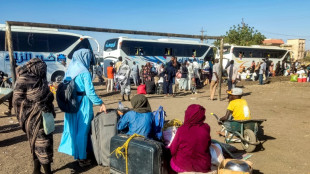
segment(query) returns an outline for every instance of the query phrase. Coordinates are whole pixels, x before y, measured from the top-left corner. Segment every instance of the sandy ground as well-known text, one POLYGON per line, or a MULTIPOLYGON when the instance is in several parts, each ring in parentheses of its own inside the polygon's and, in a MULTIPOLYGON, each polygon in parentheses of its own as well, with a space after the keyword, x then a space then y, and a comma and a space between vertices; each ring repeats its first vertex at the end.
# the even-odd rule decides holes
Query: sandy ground
MULTIPOLYGON (((263 123, 265 135, 263 144, 264 150, 259 150, 250 154, 254 154, 249 160, 253 163, 254 173, 310 173, 310 111, 309 107, 310 91, 310 83, 292 83, 287 81, 287 78, 272 79, 270 84, 262 86, 257 85, 257 82, 243 82, 239 84, 243 89, 246 96, 243 97, 248 101, 253 119, 268 119, 263 123)), ((10 173, 15 174, 32 172, 32 164, 29 144, 25 135, 19 127, 15 116, 5 116, 1 113, 6 109, 6 105, 0 105, 0 173, 10 173)), ((167 119, 177 118, 183 120, 185 111, 188 105, 193 104, 199 104, 204 106, 207 110, 206 116, 207 116, 206 122, 210 125, 212 138, 223 142, 223 138, 218 136, 216 133, 220 128, 215 119, 208 113, 213 112, 221 116, 225 114, 228 103, 225 99, 226 95, 222 95, 222 101, 211 101, 207 100, 209 96, 208 86, 200 90, 198 94, 181 94, 174 98, 170 97, 166 98, 159 95, 152 95, 148 96, 152 109, 156 110, 161 104, 167 112, 167 119)), ((88 168, 84 169, 79 168, 73 157, 57 152, 63 128, 63 120, 64 114, 57 109, 56 130, 54 134, 54 161, 52 165, 53 172, 61 174, 70 173, 71 169, 75 169, 77 173, 109 173, 109 169, 99 166, 94 165, 88 168)), ((120 98, 120 94, 107 94, 104 87, 96 86, 96 91, 104 101, 108 108, 116 108, 118 102, 120 98)), ((239 149, 242 149, 240 144, 232 144, 239 149)), ((130 102, 124 102, 124 105, 130 107, 130 102)), ((95 114, 99 108, 95 107, 95 114)), ((135 89, 131 92, 136 93, 135 89)))

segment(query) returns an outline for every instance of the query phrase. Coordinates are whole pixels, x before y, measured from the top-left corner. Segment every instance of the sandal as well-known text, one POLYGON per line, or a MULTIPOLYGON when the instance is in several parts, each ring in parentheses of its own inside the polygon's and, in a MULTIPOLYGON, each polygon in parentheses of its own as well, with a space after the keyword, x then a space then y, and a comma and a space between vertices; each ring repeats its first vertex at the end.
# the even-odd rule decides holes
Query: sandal
POLYGON ((91 165, 91 160, 87 159, 83 160, 78 160, 79 166, 82 167, 86 167, 91 165))

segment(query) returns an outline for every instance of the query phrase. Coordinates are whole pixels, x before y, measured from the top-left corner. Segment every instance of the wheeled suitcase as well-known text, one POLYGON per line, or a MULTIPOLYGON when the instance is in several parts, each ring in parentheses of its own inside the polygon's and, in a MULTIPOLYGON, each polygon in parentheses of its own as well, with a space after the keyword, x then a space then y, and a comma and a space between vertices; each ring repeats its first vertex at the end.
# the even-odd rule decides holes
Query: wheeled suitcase
POLYGON ((145 82, 146 88, 146 93, 149 94, 155 94, 155 90, 156 86, 154 81, 147 81, 145 82))
MULTIPOLYGON (((128 148, 128 174, 168 174, 168 166, 169 160, 167 156, 168 152, 164 152, 165 150, 164 144, 160 142, 140 137, 136 137, 130 141, 128 148)), ((122 174, 126 173, 126 160, 122 157, 117 158, 114 152, 110 158, 110 173, 115 174, 122 174)), ((129 137, 128 135, 120 134, 115 136, 111 140, 111 145, 110 147, 111 153, 117 148, 123 145, 129 137)))
POLYGON ((98 164, 98 165, 109 166, 110 160, 109 162, 110 148, 110 142, 111 138, 117 134, 117 126, 118 116, 115 110, 108 110, 107 113, 98 113, 93 119, 91 123, 91 140, 95 157, 98 164))

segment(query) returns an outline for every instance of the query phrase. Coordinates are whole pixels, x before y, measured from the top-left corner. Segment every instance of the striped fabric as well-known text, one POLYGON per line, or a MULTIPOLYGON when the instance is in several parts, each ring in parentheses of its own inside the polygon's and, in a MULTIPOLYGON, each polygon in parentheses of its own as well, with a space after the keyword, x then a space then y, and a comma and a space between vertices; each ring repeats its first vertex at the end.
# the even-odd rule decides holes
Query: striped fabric
POLYGON ((13 93, 13 103, 17 118, 19 123, 23 130, 27 135, 30 145, 32 154, 34 159, 39 159, 41 164, 47 164, 52 162, 53 152, 53 134, 46 135, 43 130, 42 115, 41 116, 42 111, 46 112, 50 112, 56 115, 54 111, 54 107, 52 103, 54 99, 53 94, 49 90, 48 85, 46 79, 46 64, 42 60, 37 58, 32 58, 27 64, 17 69, 19 75, 18 79, 17 79, 13 93))

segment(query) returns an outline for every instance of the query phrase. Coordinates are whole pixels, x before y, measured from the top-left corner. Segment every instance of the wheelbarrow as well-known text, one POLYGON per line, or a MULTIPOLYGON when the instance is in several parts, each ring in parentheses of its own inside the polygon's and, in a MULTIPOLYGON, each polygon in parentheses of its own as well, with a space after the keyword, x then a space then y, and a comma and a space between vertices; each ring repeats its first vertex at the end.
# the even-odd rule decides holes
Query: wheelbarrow
POLYGON ((222 128, 221 132, 225 133, 224 138, 225 136, 225 143, 229 144, 227 143, 238 142, 232 138, 237 137, 241 142, 241 144, 243 148, 246 152, 253 152, 256 148, 256 146, 261 144, 257 137, 258 135, 263 133, 258 130, 262 130, 261 129, 260 125, 267 119, 261 119, 241 120, 228 120, 223 123, 219 120, 219 119, 216 114, 211 113, 211 115, 215 116, 215 117, 222 126, 222 128))

